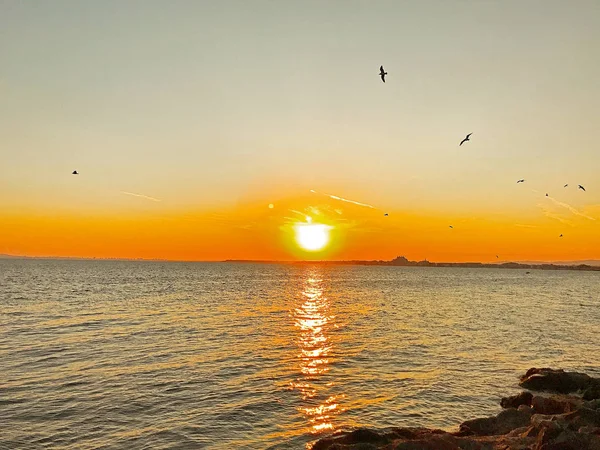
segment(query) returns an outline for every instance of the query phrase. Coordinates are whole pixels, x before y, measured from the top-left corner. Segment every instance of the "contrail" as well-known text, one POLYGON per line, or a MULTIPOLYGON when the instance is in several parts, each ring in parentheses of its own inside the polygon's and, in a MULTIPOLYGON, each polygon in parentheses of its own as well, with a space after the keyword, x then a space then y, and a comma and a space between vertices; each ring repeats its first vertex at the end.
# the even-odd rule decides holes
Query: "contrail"
POLYGON ((316 191, 311 189, 310 192, 315 194, 324 195, 336 200, 353 204, 373 209, 378 209, 373 206, 368 204, 355 201, 343 198, 338 196, 325 193, 320 193, 316 191))
POLYGON ((538 204, 538 205, 546 217, 548 217, 557 220, 562 223, 572 227, 574 227, 573 223, 556 214, 551 211, 550 211, 543 205, 542 204, 538 204))
POLYGON ((547 197, 547 198, 557 205, 567 209, 574 214, 585 218, 589 220, 596 221, 596 219, 592 217, 586 215, 570 205, 566 203, 561 202, 552 197, 548 196, 547 197))
POLYGON ((146 199, 152 201, 156 202, 160 202, 161 200, 159 199, 144 195, 125 191, 121 191, 121 193, 128 195, 146 199))

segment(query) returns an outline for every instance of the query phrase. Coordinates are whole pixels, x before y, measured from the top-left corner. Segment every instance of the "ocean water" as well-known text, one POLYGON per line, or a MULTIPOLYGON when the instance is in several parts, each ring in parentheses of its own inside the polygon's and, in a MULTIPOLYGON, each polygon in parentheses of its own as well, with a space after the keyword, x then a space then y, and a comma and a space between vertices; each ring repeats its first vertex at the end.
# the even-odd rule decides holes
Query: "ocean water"
POLYGON ((454 428, 464 419, 498 413, 500 397, 518 391, 516 378, 532 365, 581 370, 600 377, 600 273, 505 270, 337 266, 84 261, 2 260, 0 264, 0 449, 167 449, 301 448, 333 430, 359 426, 420 426, 454 428))

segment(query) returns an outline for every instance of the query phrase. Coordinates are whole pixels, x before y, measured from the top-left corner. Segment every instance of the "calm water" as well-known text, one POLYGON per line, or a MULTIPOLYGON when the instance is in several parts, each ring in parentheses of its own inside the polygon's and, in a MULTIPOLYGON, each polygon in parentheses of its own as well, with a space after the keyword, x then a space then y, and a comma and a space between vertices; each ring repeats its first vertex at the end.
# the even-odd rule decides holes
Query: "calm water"
POLYGON ((451 428, 466 418, 497 413, 499 397, 516 390, 516 377, 530 366, 557 366, 600 375, 600 273, 560 272, 452 269, 131 262, 13 261, 0 262, 0 448, 130 449, 159 448, 300 448, 333 429, 362 425, 374 426, 413 425, 451 428))

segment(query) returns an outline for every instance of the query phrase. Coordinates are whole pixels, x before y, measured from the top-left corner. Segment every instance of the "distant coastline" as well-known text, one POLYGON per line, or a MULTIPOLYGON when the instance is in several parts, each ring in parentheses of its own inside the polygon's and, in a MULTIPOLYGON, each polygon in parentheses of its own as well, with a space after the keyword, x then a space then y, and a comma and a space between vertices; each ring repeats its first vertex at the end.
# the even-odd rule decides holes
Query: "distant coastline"
POLYGON ((243 263, 266 264, 296 264, 303 265, 307 264, 330 265, 380 266, 407 267, 447 267, 470 268, 550 270, 600 271, 600 260, 594 260, 563 262, 504 262, 492 263, 470 262, 431 262, 427 260, 413 261, 401 256, 389 261, 381 260, 341 260, 335 261, 317 260, 313 261, 305 260, 298 261, 254 260, 231 259, 222 261, 178 260, 131 258, 100 258, 37 256, 27 256, 0 254, 0 260, 55 260, 78 261, 112 261, 135 262, 188 262, 211 263, 243 263))
MULTIPOLYGON (((590 271, 600 271, 600 265, 591 265, 600 263, 599 261, 591 260, 584 263, 577 261, 570 263, 526 263, 512 262, 492 263, 470 262, 461 263, 443 262, 431 262, 427 260, 417 261, 411 261, 403 256, 399 256, 394 259, 389 261, 379 260, 360 260, 338 261, 291 261, 285 263, 296 264, 344 265, 377 266, 412 267, 438 267, 478 268, 501 269, 521 269, 544 270, 567 270, 590 271)), ((273 264, 282 263, 279 261, 241 260, 227 260, 223 262, 236 263, 256 263, 273 264)))

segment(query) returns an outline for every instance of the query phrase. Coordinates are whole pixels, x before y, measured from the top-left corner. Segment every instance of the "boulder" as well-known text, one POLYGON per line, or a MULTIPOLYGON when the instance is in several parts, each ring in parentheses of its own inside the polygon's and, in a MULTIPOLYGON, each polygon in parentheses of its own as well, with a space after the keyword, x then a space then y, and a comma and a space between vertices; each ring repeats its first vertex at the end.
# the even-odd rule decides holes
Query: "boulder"
POLYGON ((518 408, 522 405, 526 405, 531 406, 531 403, 533 395, 530 392, 524 391, 520 393, 520 394, 502 398, 500 404, 502 408, 518 408))
POLYGON ((520 411, 526 412, 531 415, 532 413, 533 415, 533 410, 531 406, 525 405, 521 405, 517 408, 519 412, 520 411))
POLYGON ((545 368, 539 369, 529 369, 521 381, 521 385, 527 389, 557 392, 563 394, 579 391, 586 397, 567 395, 534 395, 528 392, 522 392, 517 395, 503 398, 500 405, 504 408, 497 416, 468 420, 462 423, 458 432, 451 433, 441 430, 421 428, 390 428, 383 430, 360 428, 353 431, 335 433, 319 440, 312 446, 312 450, 600 450, 600 399, 598 395, 600 380, 580 373, 545 368))
POLYGON ((387 438, 386 438, 384 433, 377 432, 366 428, 361 428, 347 433, 343 433, 336 437, 319 440, 311 449, 316 450, 328 449, 332 450, 342 445, 355 445, 351 448, 359 449, 358 444, 368 444, 366 448, 364 445, 361 447, 367 449, 369 444, 373 448, 378 448, 378 445, 389 443, 387 438))
POLYGON ((600 410, 594 410, 582 407, 575 411, 568 413, 562 415, 562 418, 572 424, 572 428, 578 428, 584 426, 600 427, 600 410))
POLYGON ((524 388, 536 391, 547 391, 561 393, 565 394, 578 391, 582 391, 599 381, 585 374, 577 372, 566 372, 562 370, 557 370, 546 368, 541 369, 533 368, 527 371, 525 375, 521 379, 519 385, 524 388))
POLYGON ((582 406, 587 408, 597 410, 595 409, 600 409, 600 399, 597 399, 593 400, 584 402, 582 406))
POLYGON ((502 411, 496 416, 484 418, 479 418, 466 421, 461 424, 458 434, 462 436, 474 435, 479 436, 500 435, 505 434, 517 428, 521 428, 529 425, 531 414, 525 411, 521 411, 511 408, 502 411))
POLYGON ((535 414, 551 415, 556 414, 561 414, 573 411, 576 409, 575 403, 563 398, 552 397, 534 396, 531 402, 531 406, 535 414))
POLYGON ((600 399, 600 383, 594 383, 588 387, 583 393, 582 399, 586 400, 591 400, 600 399))
POLYGON ((595 435, 585 434, 570 430, 564 430, 557 435, 538 446, 534 446, 532 450, 594 450, 599 449, 600 441, 595 435))

